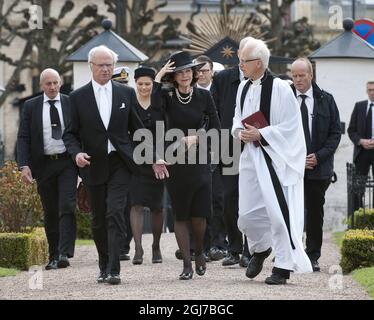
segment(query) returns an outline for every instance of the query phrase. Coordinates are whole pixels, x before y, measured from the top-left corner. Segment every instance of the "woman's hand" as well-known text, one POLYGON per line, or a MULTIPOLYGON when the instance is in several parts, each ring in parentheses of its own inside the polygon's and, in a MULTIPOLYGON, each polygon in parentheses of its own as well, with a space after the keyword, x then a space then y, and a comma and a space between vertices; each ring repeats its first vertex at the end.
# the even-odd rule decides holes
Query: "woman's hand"
POLYGON ((157 74, 155 78, 155 81, 160 83, 163 76, 168 73, 172 73, 174 71, 175 67, 173 67, 174 63, 169 60, 168 61, 160 70, 157 74))
POLYGON ((182 143, 184 143, 186 145, 187 149, 188 150, 192 145, 197 144, 198 144, 198 136, 186 136, 181 139, 182 143))

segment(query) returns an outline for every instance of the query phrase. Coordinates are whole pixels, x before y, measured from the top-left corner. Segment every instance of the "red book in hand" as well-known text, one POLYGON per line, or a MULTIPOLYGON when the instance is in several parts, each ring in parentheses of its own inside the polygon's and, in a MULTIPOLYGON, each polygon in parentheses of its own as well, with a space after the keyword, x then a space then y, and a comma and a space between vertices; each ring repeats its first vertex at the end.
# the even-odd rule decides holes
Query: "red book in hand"
MULTIPOLYGON (((258 129, 260 129, 268 126, 269 125, 265 117, 261 111, 258 111, 254 113, 246 118, 242 120, 242 125, 247 124, 255 127, 258 129)), ((255 141, 253 142, 256 147, 259 147, 260 145, 259 141, 255 141)))

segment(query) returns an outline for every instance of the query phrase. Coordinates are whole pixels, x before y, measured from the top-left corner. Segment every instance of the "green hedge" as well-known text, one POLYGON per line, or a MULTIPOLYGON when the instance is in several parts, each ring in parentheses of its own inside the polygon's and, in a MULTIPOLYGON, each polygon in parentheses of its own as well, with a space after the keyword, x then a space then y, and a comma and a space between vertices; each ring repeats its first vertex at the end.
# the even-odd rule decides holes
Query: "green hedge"
POLYGON ((76 214, 77 230, 77 238, 80 239, 91 239, 93 238, 92 234, 91 223, 91 214, 89 213, 83 213, 78 210, 77 210, 76 214))
POLYGON ((43 228, 38 228, 30 233, 0 233, 0 267, 9 268, 14 268, 24 270, 28 270, 31 265, 40 265, 45 264, 48 260, 48 244, 43 228))
POLYGON ((370 267, 374 266, 374 230, 361 230, 356 229, 352 230, 348 230, 345 234, 343 238, 341 252, 342 256, 340 264, 344 273, 348 273, 360 267, 370 267))
MULTIPOLYGON (((374 209, 365 209, 365 213, 362 207, 354 212, 354 228, 359 229, 367 229, 374 230, 374 209)), ((350 217, 347 222, 348 225, 351 229, 352 225, 352 217, 350 217)))

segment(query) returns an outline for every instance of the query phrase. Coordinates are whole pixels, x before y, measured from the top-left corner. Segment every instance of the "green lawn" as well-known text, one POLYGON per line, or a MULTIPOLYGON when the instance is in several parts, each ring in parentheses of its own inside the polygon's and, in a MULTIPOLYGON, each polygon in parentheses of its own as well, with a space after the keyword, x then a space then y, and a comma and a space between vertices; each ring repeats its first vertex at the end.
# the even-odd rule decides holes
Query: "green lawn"
MULTIPOLYGON (((352 277, 359 283, 364 287, 371 297, 372 298, 374 299, 374 267, 369 267, 371 268, 365 268, 354 270, 352 273, 352 277)), ((335 241, 339 248, 341 248, 342 244, 342 240, 344 235, 344 232, 334 232, 333 235, 335 241)))
POLYGON ((371 268, 365 268, 354 270, 352 273, 353 278, 363 286, 367 291, 373 300, 374 298, 374 267, 369 267, 371 268))
POLYGON ((89 239, 77 239, 75 243, 77 246, 88 245, 94 245, 94 241, 89 239))
POLYGON ((0 266, 0 277, 14 276, 21 271, 18 270, 16 269, 1 268, 0 266))

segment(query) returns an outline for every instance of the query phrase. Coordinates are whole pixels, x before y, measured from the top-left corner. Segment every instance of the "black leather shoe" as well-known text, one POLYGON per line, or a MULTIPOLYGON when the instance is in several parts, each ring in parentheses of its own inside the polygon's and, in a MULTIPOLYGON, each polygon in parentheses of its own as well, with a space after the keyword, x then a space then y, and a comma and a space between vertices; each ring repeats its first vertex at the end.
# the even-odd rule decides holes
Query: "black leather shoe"
POLYGON ((203 252, 203 254, 196 256, 195 267, 196 272, 199 276, 203 276, 205 274, 206 270, 206 256, 203 252), (203 261, 203 264, 200 263, 203 261))
POLYGON ((272 275, 271 276, 266 278, 265 283, 271 285, 279 285, 286 284, 286 278, 282 277, 280 274, 276 273, 272 273, 272 275))
POLYGON ((58 260, 52 259, 52 261, 51 259, 45 267, 45 270, 53 270, 58 268, 58 260))
POLYGON ((160 248, 153 248, 152 246, 152 263, 162 263, 162 257, 161 253, 160 248))
POLYGON ((120 284, 121 280, 120 276, 117 274, 109 274, 106 279, 105 282, 112 285, 116 285, 120 284))
POLYGON ((250 259, 251 258, 245 255, 242 255, 239 262, 239 266, 245 268, 247 268, 249 264, 250 259))
POLYGON ((107 277, 107 273, 105 272, 100 272, 97 278, 97 283, 103 283, 105 282, 107 277))
POLYGON ((318 261, 314 260, 311 261, 311 262, 313 270, 313 272, 320 272, 320 267, 318 261))
POLYGON ((214 247, 210 249, 209 254, 210 257, 212 261, 217 261, 222 260, 225 256, 224 252, 218 248, 214 247))
POLYGON ((127 261, 131 259, 129 255, 130 254, 125 253, 121 253, 120 256, 120 261, 127 261))
POLYGON ((193 276, 193 271, 189 271, 191 272, 185 273, 184 272, 179 275, 179 280, 191 280, 193 276))
POLYGON ((250 260, 246 271, 246 276, 251 279, 256 277, 261 271, 263 267, 263 264, 265 260, 271 253, 272 249, 270 247, 269 249, 263 252, 259 253, 254 253, 254 254, 250 260))
POLYGON ((138 250, 135 250, 135 254, 133 259, 132 262, 135 265, 139 265, 143 263, 143 256, 144 252, 142 248, 141 250, 137 251, 138 250))
POLYGON ((65 255, 61 255, 60 254, 59 259, 57 264, 58 268, 65 268, 69 266, 70 266, 70 264, 67 256, 65 255))
POLYGON ((229 253, 223 261, 222 264, 222 266, 229 266, 234 265, 239 263, 240 259, 240 258, 239 254, 235 254, 229 253))

